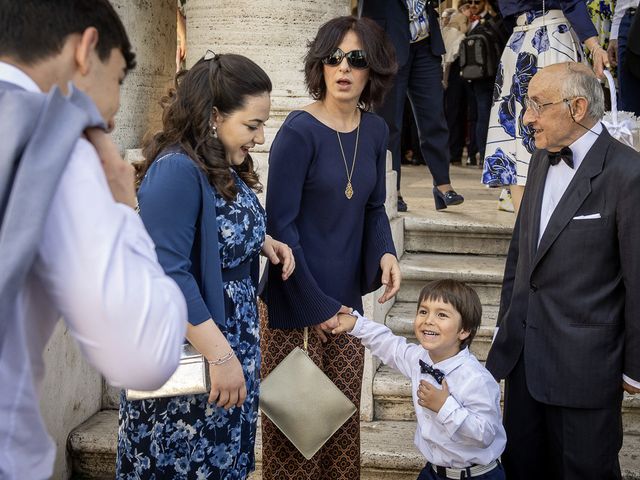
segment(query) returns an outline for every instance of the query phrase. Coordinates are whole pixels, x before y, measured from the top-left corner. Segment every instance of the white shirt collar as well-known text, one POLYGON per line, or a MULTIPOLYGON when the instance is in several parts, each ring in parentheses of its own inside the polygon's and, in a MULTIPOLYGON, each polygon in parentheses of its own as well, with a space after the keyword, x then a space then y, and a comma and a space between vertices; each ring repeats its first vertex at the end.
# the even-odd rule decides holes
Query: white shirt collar
POLYGON ((5 62, 0 62, 0 80, 17 85, 28 91, 41 93, 42 92, 38 86, 31 77, 28 76, 25 72, 14 66, 5 62))
POLYGON ((433 365, 433 367, 438 369, 442 371, 445 375, 448 374, 464 363, 470 356, 470 353, 468 347, 465 348, 452 357, 450 357, 435 364, 433 362, 429 354, 425 349, 425 351, 429 365, 433 365))
MULTIPOLYGON (((569 146, 573 153, 574 171, 576 171, 591 148, 602 132, 603 128, 601 122, 597 122, 591 129, 586 131, 585 133, 569 146)), ((564 162, 560 162, 560 164, 564 164, 564 162)))

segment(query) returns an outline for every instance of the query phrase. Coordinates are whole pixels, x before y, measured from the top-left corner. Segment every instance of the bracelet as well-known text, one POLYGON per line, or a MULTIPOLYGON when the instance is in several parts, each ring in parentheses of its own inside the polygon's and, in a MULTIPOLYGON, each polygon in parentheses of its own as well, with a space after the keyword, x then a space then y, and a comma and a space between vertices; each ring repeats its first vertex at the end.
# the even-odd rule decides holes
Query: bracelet
POLYGON ((212 365, 216 366, 221 365, 227 362, 234 356, 234 352, 231 350, 230 352, 216 360, 207 360, 208 365, 212 365))

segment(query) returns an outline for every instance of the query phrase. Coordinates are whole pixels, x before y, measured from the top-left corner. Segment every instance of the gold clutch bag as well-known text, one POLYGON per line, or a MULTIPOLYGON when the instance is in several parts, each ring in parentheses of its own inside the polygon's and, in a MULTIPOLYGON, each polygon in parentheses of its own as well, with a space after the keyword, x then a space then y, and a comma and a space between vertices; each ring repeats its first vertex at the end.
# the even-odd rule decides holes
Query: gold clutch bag
POLYGON ((126 396, 127 400, 138 400, 185 395, 190 395, 208 393, 210 390, 210 382, 209 377, 208 364, 203 355, 199 352, 189 343, 184 343, 178 368, 164 385, 158 389, 153 391, 145 391, 126 389, 126 396))
POLYGON ((260 407, 263 412, 282 432, 301 453, 306 459, 310 459, 324 444, 357 410, 354 404, 339 390, 306 353, 308 341, 308 329, 304 328, 304 348, 295 347, 276 368, 262 381, 260 389, 260 407))

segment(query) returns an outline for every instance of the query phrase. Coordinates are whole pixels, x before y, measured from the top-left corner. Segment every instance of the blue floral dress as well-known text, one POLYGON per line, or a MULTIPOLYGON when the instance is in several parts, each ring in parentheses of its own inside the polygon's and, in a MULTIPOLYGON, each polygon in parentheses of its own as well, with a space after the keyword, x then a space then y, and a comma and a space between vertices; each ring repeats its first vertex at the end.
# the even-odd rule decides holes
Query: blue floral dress
POLYGON ((516 26, 503 52, 496 76, 483 171, 482 182, 488 186, 525 185, 527 177, 530 158, 535 148, 533 133, 530 127, 524 125, 523 120, 525 110, 524 99, 527 94, 529 82, 538 69, 557 63, 570 61, 583 62, 585 58, 579 40, 573 29, 561 10, 530 11, 518 16, 516 26))
MULTIPOLYGON (((226 320, 218 325, 241 363, 245 376, 248 395, 243 405, 227 411, 208 403, 208 394, 135 401, 127 401, 122 391, 120 402, 116 478, 125 480, 195 479, 236 480, 245 479, 255 468, 254 447, 258 414, 258 401, 260 372, 259 327, 255 288, 250 276, 239 280, 224 282, 226 320)), ((233 172, 238 190, 236 201, 228 202, 212 188, 212 201, 215 201, 218 227, 218 248, 223 269, 233 268, 254 257, 260 252, 265 236, 265 213, 253 191, 233 172)))

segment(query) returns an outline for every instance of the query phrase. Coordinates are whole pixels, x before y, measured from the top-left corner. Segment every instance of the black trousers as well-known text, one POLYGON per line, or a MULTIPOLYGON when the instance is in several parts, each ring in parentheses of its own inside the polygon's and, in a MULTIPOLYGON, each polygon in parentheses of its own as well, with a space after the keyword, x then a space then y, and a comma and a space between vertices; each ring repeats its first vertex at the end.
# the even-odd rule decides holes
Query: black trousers
POLYGON ((505 388, 504 423, 507 436, 507 444, 501 460, 508 480, 621 480, 621 475, 618 454, 622 444, 621 391, 620 400, 610 407, 599 409, 570 408, 544 404, 535 400, 530 394, 526 384, 524 361, 522 355, 515 368, 507 378, 505 388))
POLYGON ((434 185, 449 184, 448 130, 444 114, 441 57, 432 54, 429 36, 427 38, 411 45, 408 59, 405 65, 400 67, 393 86, 385 98, 384 105, 375 112, 384 118, 389 128, 389 149, 392 154, 393 168, 397 173, 397 188, 400 192, 401 176, 401 155, 400 146, 404 104, 407 94, 411 103, 418 130, 422 155, 434 179, 434 185))

